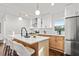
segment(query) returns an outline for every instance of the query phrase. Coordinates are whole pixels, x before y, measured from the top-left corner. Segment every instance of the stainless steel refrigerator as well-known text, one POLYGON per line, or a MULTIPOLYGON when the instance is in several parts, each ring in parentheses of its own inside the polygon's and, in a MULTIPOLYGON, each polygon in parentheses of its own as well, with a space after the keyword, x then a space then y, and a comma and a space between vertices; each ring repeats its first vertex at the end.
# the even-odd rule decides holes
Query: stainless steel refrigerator
POLYGON ((65 37, 64 44, 65 42, 64 51, 65 56, 66 55, 79 56, 79 16, 73 16, 71 17, 66 17, 65 20, 65 37))

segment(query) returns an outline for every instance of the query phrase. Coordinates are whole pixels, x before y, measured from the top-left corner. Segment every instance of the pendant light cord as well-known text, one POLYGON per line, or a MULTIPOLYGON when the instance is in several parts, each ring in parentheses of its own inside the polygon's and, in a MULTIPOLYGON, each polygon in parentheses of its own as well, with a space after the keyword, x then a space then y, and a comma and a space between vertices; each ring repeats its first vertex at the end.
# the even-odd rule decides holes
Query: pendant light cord
POLYGON ((37 6, 37 10, 39 10, 39 4, 38 2, 36 8, 37 6))

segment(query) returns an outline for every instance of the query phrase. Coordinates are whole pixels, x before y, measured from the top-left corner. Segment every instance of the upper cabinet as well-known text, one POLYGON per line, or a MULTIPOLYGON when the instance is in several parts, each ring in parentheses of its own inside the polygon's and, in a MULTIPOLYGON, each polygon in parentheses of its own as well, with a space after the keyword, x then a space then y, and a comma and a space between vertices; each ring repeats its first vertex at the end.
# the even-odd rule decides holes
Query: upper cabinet
POLYGON ((51 17, 41 17, 39 18, 35 18, 31 20, 31 27, 34 28, 51 28, 52 26, 52 19, 49 18, 51 17))
POLYGON ((34 28, 41 28, 42 26, 42 19, 40 18, 35 18, 31 20, 31 27, 34 28))
POLYGON ((31 26, 35 28, 36 26, 37 28, 37 24, 38 18, 34 18, 32 21, 32 25, 31 26))
POLYGON ((77 8, 77 4, 68 4, 70 5, 66 5, 65 12, 65 17, 77 16, 78 15, 77 8))
POLYGON ((76 5, 77 9, 76 7, 77 12, 76 12, 79 17, 79 3, 77 3, 76 5))
POLYGON ((51 17, 43 17, 42 20, 42 28, 51 28, 52 26, 52 19, 49 18, 51 17))

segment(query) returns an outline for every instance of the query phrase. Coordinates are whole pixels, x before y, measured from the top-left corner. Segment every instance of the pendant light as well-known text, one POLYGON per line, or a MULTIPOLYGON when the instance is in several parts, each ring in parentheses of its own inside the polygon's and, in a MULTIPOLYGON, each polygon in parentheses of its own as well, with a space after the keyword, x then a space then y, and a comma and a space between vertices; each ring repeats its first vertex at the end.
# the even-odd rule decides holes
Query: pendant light
POLYGON ((54 3, 51 3, 51 6, 54 6, 54 3))
POLYGON ((36 7, 37 8, 35 12, 35 15, 40 15, 39 4, 37 4, 36 7))
POLYGON ((23 20, 21 16, 22 16, 22 13, 20 11, 19 13, 18 16, 19 14, 18 20, 21 20, 19 21, 23 20))
POLYGON ((23 21, 22 17, 17 18, 21 21, 22 19, 23 21))

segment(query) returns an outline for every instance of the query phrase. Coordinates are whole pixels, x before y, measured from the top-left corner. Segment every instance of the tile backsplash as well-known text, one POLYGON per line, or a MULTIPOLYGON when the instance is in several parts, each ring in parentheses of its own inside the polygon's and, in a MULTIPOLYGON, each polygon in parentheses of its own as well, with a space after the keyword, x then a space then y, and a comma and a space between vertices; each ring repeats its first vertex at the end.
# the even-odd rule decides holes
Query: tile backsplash
MULTIPOLYGON (((57 31, 56 31, 52 28, 32 28, 27 32, 32 33, 30 32, 34 33, 35 31, 39 31, 39 34, 58 34, 57 31), (45 30, 46 33, 44 33, 45 30)), ((61 32, 61 35, 64 35, 64 32, 61 32)))

